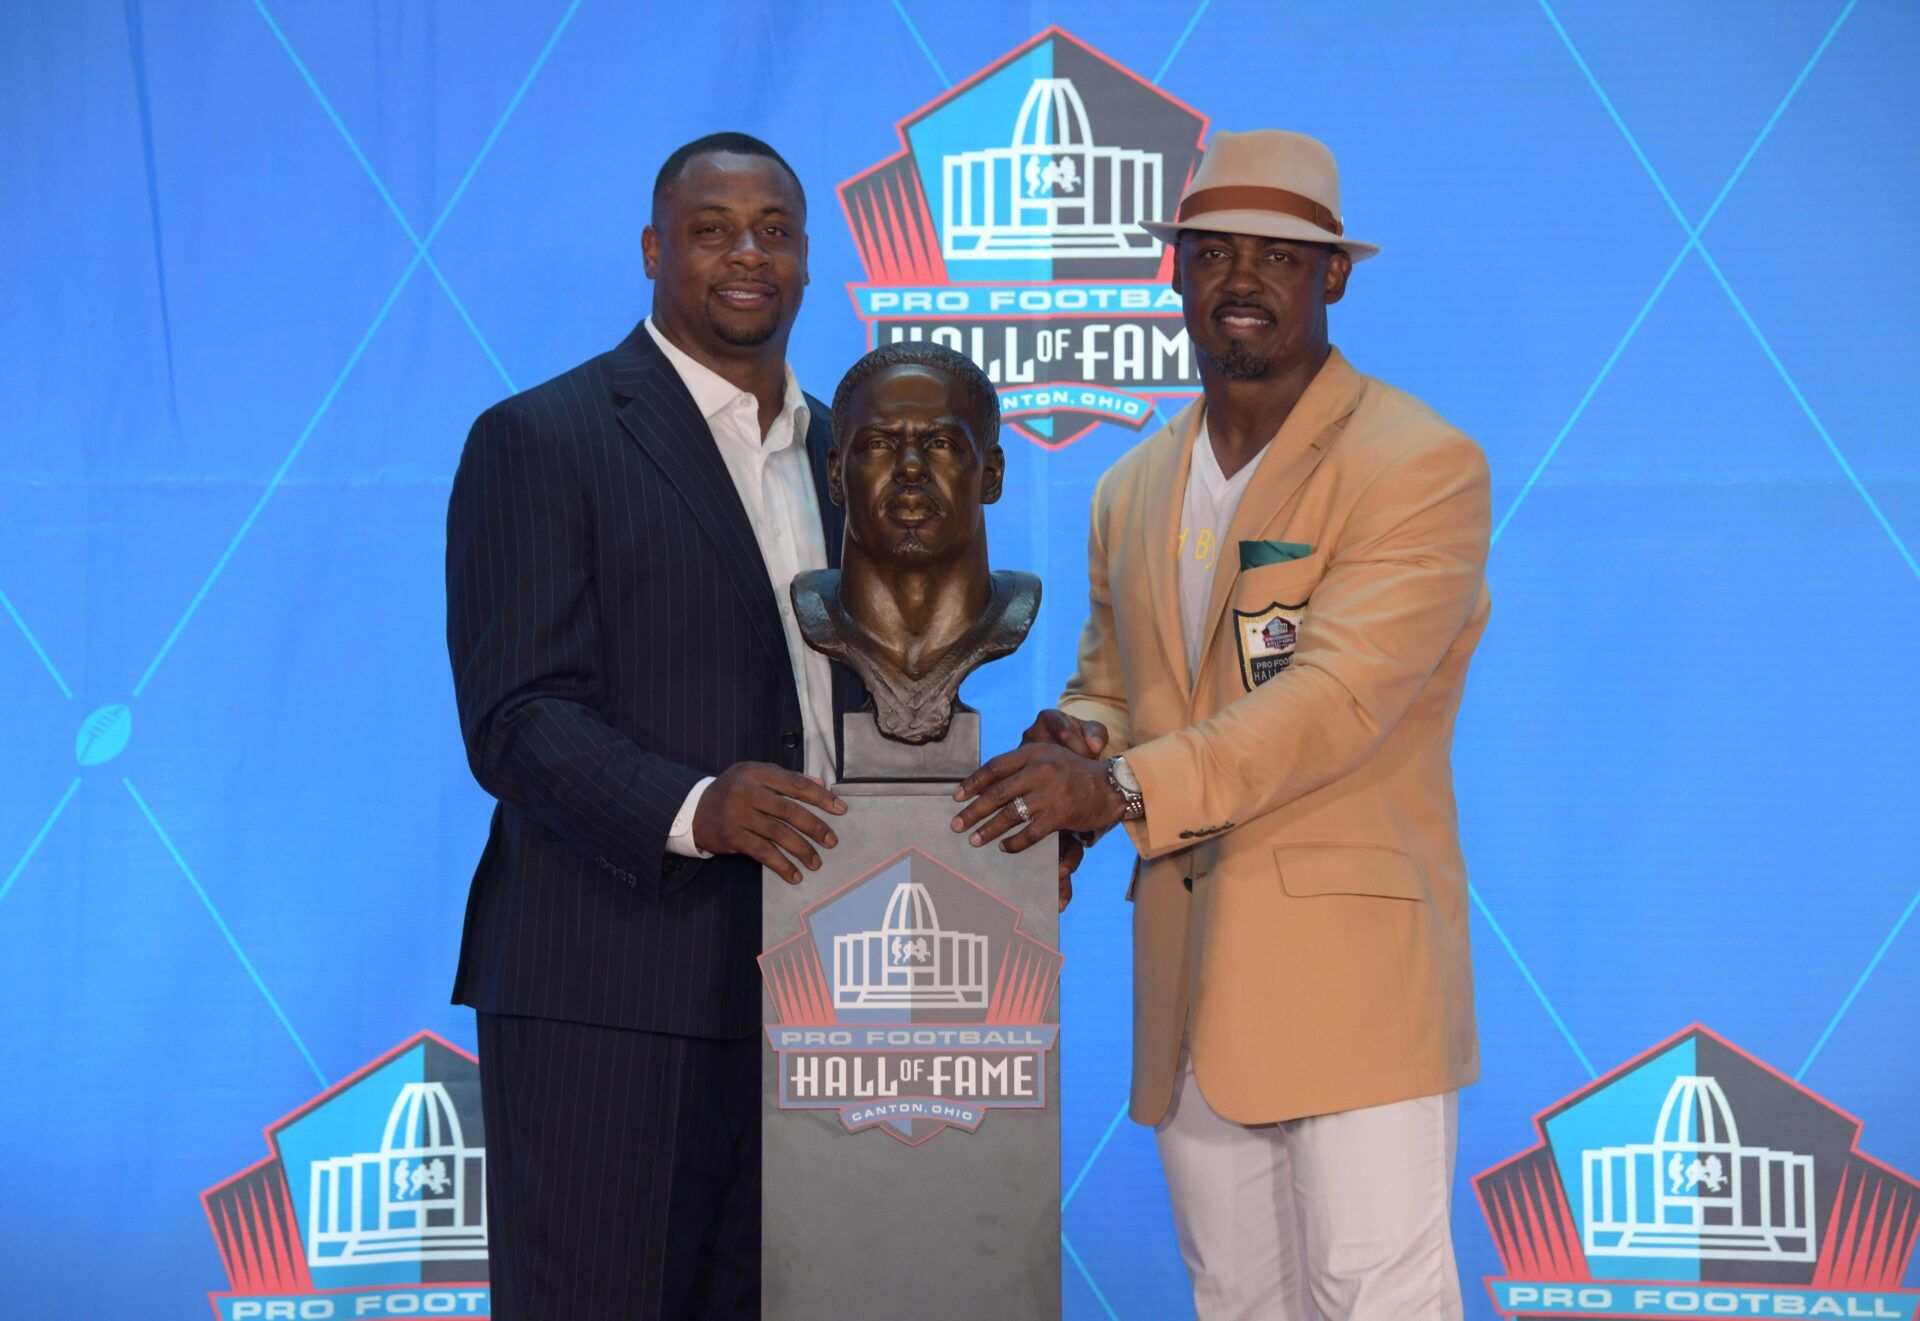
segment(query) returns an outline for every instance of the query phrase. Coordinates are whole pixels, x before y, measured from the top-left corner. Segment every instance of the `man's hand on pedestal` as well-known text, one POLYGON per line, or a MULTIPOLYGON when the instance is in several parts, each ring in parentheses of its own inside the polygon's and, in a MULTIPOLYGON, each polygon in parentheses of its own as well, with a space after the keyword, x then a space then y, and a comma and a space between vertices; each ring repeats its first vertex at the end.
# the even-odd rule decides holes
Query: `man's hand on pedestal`
POLYGON ((835 815, 844 814, 847 806, 818 781, 769 763, 741 762, 728 767, 707 786, 694 813, 693 832, 696 846, 712 854, 733 853, 752 857, 793 885, 804 878, 793 858, 810 870, 819 870, 822 860, 813 845, 834 848, 838 838, 828 824, 801 804, 808 804, 835 815))
MULTIPOLYGON (((1097 757, 1104 750, 1108 737, 1106 727, 1101 722, 1080 720, 1056 709, 1047 709, 1040 712, 1022 737, 1021 744, 1052 743, 1082 756, 1097 757)), ((1060 856, 1058 876, 1060 912, 1073 900, 1072 877, 1095 839, 1092 831, 1061 830, 1058 835, 1060 856)))
POLYGON ((1094 840, 1091 832, 1065 830, 1058 833, 1060 857, 1058 867, 1059 911, 1063 912, 1072 900, 1073 893, 1072 876, 1084 858, 1085 852, 1094 840))
MULTIPOLYGON (((1023 737, 1022 746, 989 761, 961 783, 953 795, 957 801, 973 800, 951 823, 955 831, 974 830, 969 842, 978 847, 1014 831, 1001 845, 1003 850, 1017 853, 1058 831, 1099 831, 1119 821, 1125 800, 1112 788, 1104 761, 1094 755, 1106 745, 1106 729, 1097 722, 1081 721, 1054 710, 1043 711, 1023 737)), ((1077 854, 1069 863, 1068 846, 1062 843, 1063 895, 1070 895, 1070 874, 1079 861, 1077 854)))
POLYGON ((1020 744, 1051 743, 1083 757, 1100 757, 1108 741, 1108 730, 1102 722, 1077 719, 1057 709, 1043 709, 1022 736, 1020 744))

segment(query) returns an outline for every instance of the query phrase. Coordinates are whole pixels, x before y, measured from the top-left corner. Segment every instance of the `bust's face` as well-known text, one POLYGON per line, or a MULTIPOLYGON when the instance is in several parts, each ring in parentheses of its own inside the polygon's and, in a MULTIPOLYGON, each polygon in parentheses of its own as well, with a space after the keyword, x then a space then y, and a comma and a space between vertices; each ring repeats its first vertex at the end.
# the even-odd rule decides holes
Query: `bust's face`
POLYGON ((914 364, 883 369, 857 387, 851 398, 843 438, 830 457, 830 480, 837 499, 846 506, 849 539, 874 560, 918 568, 955 558, 982 535, 982 505, 998 500, 1004 459, 997 444, 985 452, 963 388, 943 371, 914 364))

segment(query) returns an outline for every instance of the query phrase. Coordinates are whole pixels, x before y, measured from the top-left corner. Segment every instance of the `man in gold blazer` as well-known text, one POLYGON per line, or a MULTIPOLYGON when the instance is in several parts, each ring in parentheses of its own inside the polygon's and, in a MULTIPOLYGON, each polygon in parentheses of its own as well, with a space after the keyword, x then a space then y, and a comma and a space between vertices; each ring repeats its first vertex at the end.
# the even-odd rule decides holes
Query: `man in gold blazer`
POLYGON ((1095 491, 1089 552, 1091 612, 1060 710, 1042 713, 1019 749, 994 759, 961 786, 955 828, 1010 849, 1123 821, 1135 847, 1133 1119, 1154 1126, 1202 1318, 1458 1318, 1462 1307, 1448 1228, 1458 1090, 1478 1075, 1466 895, 1449 752, 1469 660, 1488 618, 1489 474, 1480 448, 1419 401, 1355 370, 1327 340, 1327 305, 1342 298, 1353 262, 1378 251, 1343 235, 1335 161, 1322 144, 1295 133, 1217 133, 1171 224, 1149 227, 1177 250, 1174 281, 1201 367, 1205 396, 1113 466, 1095 491))

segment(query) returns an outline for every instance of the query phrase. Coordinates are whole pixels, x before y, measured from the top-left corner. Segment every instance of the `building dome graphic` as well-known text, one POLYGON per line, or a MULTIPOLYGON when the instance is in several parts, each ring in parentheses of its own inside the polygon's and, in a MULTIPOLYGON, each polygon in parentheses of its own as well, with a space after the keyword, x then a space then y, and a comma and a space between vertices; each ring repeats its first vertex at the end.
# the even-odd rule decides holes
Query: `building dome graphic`
POLYGON ((924 883, 902 880, 889 897, 879 929, 834 936, 833 992, 835 1008, 985 1008, 988 1003, 987 974, 989 943, 987 936, 942 930, 933 897, 924 883))
POLYGON ((1675 1080, 1663 1103, 1656 1129, 1656 1142, 1677 1148, 1698 1147, 1739 1146, 1737 1125, 1728 1100, 1715 1079, 1703 1077, 1684 1076, 1675 1080))
POLYGON ((464 1145, 461 1126, 450 1096, 440 1083, 409 1083, 404 1086, 389 1115, 382 1142, 382 1153, 397 1153, 439 1149, 446 1146, 460 1147, 464 1145))
POLYGON ((1813 1220, 1814 1172, 1812 1156, 1742 1144, 1732 1105, 1716 1078, 1683 1074, 1672 1081, 1654 1126, 1652 1142, 1583 1151, 1585 1246, 1591 1256, 1679 1257, 1706 1260, 1805 1261, 1817 1258, 1813 1220))
POLYGON ((951 154, 943 157, 943 254, 950 260, 1019 258, 1066 259, 1135 258, 1157 252, 1160 243, 1139 227, 1141 221, 1161 221, 1163 160, 1159 153, 1097 144, 1084 103, 1071 78, 1034 78, 1016 115, 1007 146, 951 154))
POLYGON ((908 882, 897 886, 889 901, 883 920, 883 931, 902 933, 939 930, 938 914, 931 895, 924 884, 908 882))
POLYGON ((484 1148, 467 1146, 457 1109, 443 1082, 405 1082, 390 1108, 378 1151, 317 1159, 311 1163, 308 1223, 308 1264, 316 1267, 433 1260, 485 1260, 484 1148))

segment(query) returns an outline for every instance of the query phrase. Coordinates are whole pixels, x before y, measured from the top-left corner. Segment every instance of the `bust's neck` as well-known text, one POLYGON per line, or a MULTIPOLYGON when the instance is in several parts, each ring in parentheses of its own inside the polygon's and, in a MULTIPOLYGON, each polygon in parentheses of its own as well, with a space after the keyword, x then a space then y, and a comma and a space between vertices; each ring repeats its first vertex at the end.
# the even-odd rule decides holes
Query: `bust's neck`
POLYGON ((840 604, 862 632, 864 644, 909 679, 919 679, 932 670, 984 615, 993 597, 984 536, 980 536, 956 558, 924 567, 904 567, 895 561, 875 561, 850 542, 844 547, 840 588, 840 604))

